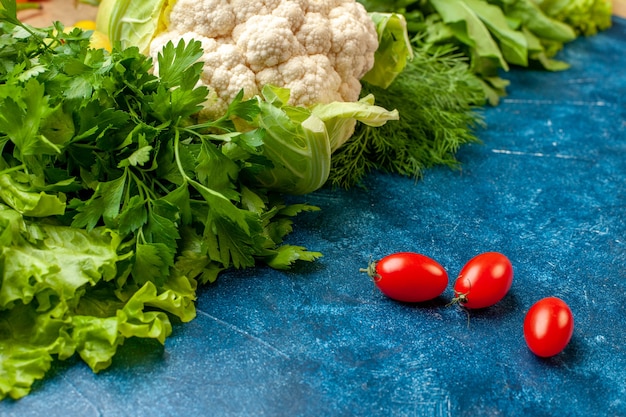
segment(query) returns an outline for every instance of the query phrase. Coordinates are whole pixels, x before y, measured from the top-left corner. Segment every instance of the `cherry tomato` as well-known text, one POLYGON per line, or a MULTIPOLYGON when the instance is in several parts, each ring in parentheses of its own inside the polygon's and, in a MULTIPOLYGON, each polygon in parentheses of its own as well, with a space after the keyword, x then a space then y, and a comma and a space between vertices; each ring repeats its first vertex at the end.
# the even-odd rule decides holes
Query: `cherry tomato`
POLYGON ((504 255, 497 252, 486 252, 476 256, 466 263, 455 282, 454 288, 455 296, 452 303, 457 302, 466 308, 475 309, 483 308, 491 306, 499 302, 507 293, 512 285, 513 275, 513 270, 510 260, 504 255))
POLYGON ((538 301, 530 308, 525 317, 523 329, 526 342, 530 350, 539 357, 548 357, 553 356, 563 351, 568 344, 572 336, 574 327, 574 321, 572 313, 568 305, 562 299, 555 297, 548 297, 538 301))
POLYGON ((434 299, 444 291, 448 284, 448 275, 444 268, 434 260, 424 255, 410 252, 398 252, 384 257, 378 261, 373 263, 366 269, 361 269, 362 272, 366 272, 372 277, 375 284, 383 294, 392 299, 403 302, 421 302, 434 299))

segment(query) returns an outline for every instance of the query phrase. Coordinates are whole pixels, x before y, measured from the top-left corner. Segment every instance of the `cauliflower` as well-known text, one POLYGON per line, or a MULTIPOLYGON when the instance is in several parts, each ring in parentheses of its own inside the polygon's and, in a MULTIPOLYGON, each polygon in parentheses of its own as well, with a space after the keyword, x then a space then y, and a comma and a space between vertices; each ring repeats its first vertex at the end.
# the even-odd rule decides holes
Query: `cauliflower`
POLYGON ((178 0, 166 6, 160 20, 165 23, 165 30, 157 30, 148 47, 148 53, 155 59, 164 46, 171 41, 176 45, 180 39, 200 41, 204 49, 202 83, 209 87, 210 94, 206 109, 207 116, 220 116, 235 96, 243 89, 245 98, 249 98, 259 94, 265 84, 288 88, 291 92, 289 105, 305 106, 336 101, 353 102, 358 100, 361 89, 360 79, 374 66, 374 55, 378 47, 378 37, 374 23, 363 6, 354 0, 178 0))

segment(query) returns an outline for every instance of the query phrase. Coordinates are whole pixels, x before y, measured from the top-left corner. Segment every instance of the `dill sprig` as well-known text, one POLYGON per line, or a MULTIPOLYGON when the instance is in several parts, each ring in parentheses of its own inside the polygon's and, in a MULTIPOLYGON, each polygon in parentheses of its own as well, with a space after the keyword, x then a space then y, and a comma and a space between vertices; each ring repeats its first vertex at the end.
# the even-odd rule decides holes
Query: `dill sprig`
POLYGON ((374 170, 421 178, 425 169, 438 165, 457 167, 456 153, 463 144, 478 142, 474 129, 484 123, 479 110, 484 104, 484 91, 477 76, 470 71, 466 58, 449 44, 434 48, 422 46, 418 40, 414 40, 414 58, 387 90, 364 83, 362 94, 372 93, 376 98, 376 104, 389 109, 398 109, 401 120, 389 122, 383 126, 374 128, 359 123, 352 138, 333 155, 330 182, 331 186, 347 188, 359 184, 368 173, 374 170))

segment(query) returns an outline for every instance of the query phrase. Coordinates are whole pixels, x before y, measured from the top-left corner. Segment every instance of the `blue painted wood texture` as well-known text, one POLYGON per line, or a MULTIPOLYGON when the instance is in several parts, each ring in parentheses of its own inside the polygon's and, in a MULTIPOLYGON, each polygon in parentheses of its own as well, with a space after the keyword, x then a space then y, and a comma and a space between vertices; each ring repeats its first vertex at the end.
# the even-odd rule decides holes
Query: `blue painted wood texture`
POLYGON ((570 71, 554 73, 516 69, 505 75, 513 83, 499 107, 485 109, 487 128, 479 133, 483 144, 464 147, 458 154, 463 166, 459 172, 441 168, 428 171, 422 181, 375 173, 366 179, 367 190, 322 190, 303 198, 323 210, 298 217, 290 241, 325 253, 320 261, 283 273, 264 268, 223 274, 218 283, 199 292, 198 317, 190 324, 178 325, 164 347, 148 341, 128 341, 110 369, 96 375, 76 359, 56 364, 49 376, 24 400, 0 402, 0 416, 104 416, 318 416, 626 416, 626 20, 616 19, 613 28, 597 36, 570 43, 559 57, 572 64, 570 71), (508 254, 516 273, 510 294, 497 306, 468 315, 459 308, 444 306, 453 294, 449 287, 440 299, 421 305, 403 305, 385 298, 358 269, 372 259, 400 250, 418 251, 434 258, 447 268, 452 281, 464 263, 479 252, 494 250, 508 254), (538 359, 527 349, 522 334, 523 315, 536 300, 553 295, 565 299, 572 308, 576 323, 573 339, 564 352, 550 359, 538 359))

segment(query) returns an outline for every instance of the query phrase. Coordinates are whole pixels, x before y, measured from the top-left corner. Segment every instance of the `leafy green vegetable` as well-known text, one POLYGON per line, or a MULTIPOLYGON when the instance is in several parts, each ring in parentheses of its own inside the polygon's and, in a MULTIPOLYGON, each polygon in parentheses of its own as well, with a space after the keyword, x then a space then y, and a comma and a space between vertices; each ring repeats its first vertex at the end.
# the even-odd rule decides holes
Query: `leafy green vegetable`
POLYGON ((432 0, 430 2, 437 11, 442 20, 451 31, 453 36, 465 45, 469 46, 472 59, 472 68, 477 74, 482 74, 494 67, 508 69, 508 65, 502 54, 498 45, 491 35, 489 27, 500 29, 502 33, 506 33, 508 27, 505 20, 503 25, 503 16, 500 10, 490 10, 488 5, 485 1, 461 0, 444 1, 440 0, 432 0), (486 25, 484 20, 490 17, 495 20, 486 25))
MULTIPOLYGON (((88 231, 58 225, 29 221, 17 212, 0 205, 0 236, 1 241, 0 262, 3 266, 0 294, 0 331, 3 335, 0 345, 0 398, 9 395, 16 399, 26 394, 34 380, 41 378, 49 367, 53 354, 64 360, 75 352, 91 359, 90 365, 96 369, 109 360, 113 350, 122 339, 117 331, 104 339, 110 343, 100 344, 102 335, 124 322, 113 312, 109 318, 110 324, 94 331, 93 343, 87 343, 80 334, 81 325, 77 326, 75 320, 80 320, 86 324, 81 312, 83 307, 96 292, 84 294, 86 288, 99 288, 106 282, 114 282, 118 274, 118 263, 123 262, 124 255, 120 254, 121 238, 111 231, 103 228, 88 231)), ((155 316, 144 325, 154 326, 157 320, 166 333, 170 322, 166 316, 155 316)), ((115 303, 123 310, 124 304, 112 292, 104 306, 110 308, 115 303)), ((185 294, 181 292, 175 296, 193 300, 193 293, 185 294)), ((101 311, 94 316, 93 320, 106 320, 101 311)), ((180 310, 183 317, 193 314, 193 306, 190 311, 180 310)), ((136 329, 139 337, 142 330, 136 329)))
POLYGON ((533 0, 546 15, 559 21, 565 23, 574 28, 577 33, 587 36, 595 35, 600 31, 610 28, 612 24, 612 0, 533 0))
MULTIPOLYGON (((551 13, 547 13, 550 2, 537 0, 421 0, 390 2, 375 0, 361 0, 369 11, 385 11, 403 14, 407 22, 407 28, 413 36, 423 39, 425 43, 436 47, 448 44, 460 49, 469 60, 471 69, 482 81, 485 96, 491 104, 497 104, 501 96, 505 95, 509 82, 501 77, 501 71, 507 72, 511 65, 526 67, 537 65, 547 70, 556 71, 568 68, 567 63, 553 59, 564 44, 576 38, 576 33, 563 16, 556 12, 556 7, 551 8, 551 13), (545 11, 540 8, 537 3, 544 3, 545 11)), ((583 13, 593 21, 602 21, 601 12, 595 17, 593 12, 588 9, 583 13)), ((559 8, 564 8, 564 3, 556 0, 553 5, 559 4, 559 8)), ((576 19, 580 21, 584 19, 580 14, 576 19)))
POLYGON ((64 195, 55 195, 46 193, 42 191, 38 193, 33 193, 25 186, 16 181, 11 175, 5 173, 0 175, 0 198, 8 205, 23 215, 35 217, 44 217, 52 215, 60 215, 64 214, 66 205, 64 195))
POLYGON ((43 378, 53 358, 64 359, 77 354, 96 372, 108 367, 123 340, 132 337, 154 338, 162 343, 171 332, 171 316, 185 322, 195 317, 195 293, 198 285, 214 281, 223 269, 250 267, 262 262, 281 270, 299 261, 311 261, 322 255, 283 241, 292 230, 292 217, 317 208, 305 204, 285 205, 281 197, 252 181, 253 174, 274 168, 263 152, 264 139, 271 136, 261 124, 241 132, 235 128, 235 120, 253 123, 269 104, 256 100, 235 99, 224 117, 199 123, 194 119, 209 91, 196 87, 202 64, 196 62, 201 53, 199 42, 168 44, 158 58, 160 77, 152 75, 152 62, 135 48, 107 51, 89 48, 89 34, 77 29, 65 34, 61 23, 48 28, 33 28, 18 21, 14 1, 3 0, 0 16, 0 266, 0 398, 25 396, 35 380, 43 378))
MULTIPOLYGON (((563 43, 575 39, 575 34, 571 28, 546 16, 529 0, 456 0, 452 1, 428 0, 435 9, 449 33, 445 36, 446 30, 440 30, 438 36, 430 38, 430 43, 451 42, 450 35, 464 46, 471 61, 471 69, 484 80, 486 94, 492 104, 497 103, 498 97, 504 95, 506 84, 501 81, 498 73, 501 69, 507 71, 510 64, 528 67, 531 60, 535 60, 549 70, 559 70, 567 68, 565 64, 550 59, 561 47, 563 43)), ((436 21, 437 16, 431 17, 430 22, 436 21)))
POLYGON ((528 47, 528 55, 529 61, 537 62, 544 68, 551 71, 558 71, 570 68, 567 63, 552 58, 561 50, 564 44, 575 39, 576 35, 571 27, 544 14, 532 0, 489 0, 494 4, 498 5, 503 10, 510 22, 515 22, 515 27, 522 32, 526 39, 528 47))

